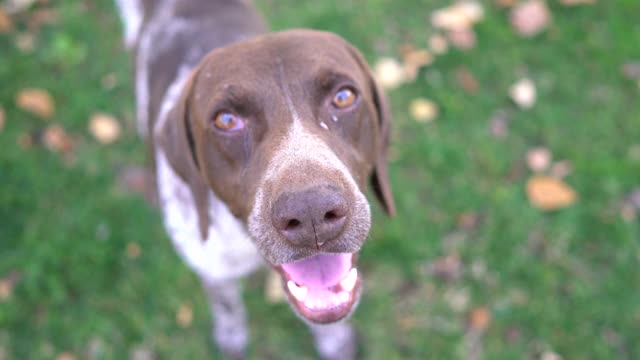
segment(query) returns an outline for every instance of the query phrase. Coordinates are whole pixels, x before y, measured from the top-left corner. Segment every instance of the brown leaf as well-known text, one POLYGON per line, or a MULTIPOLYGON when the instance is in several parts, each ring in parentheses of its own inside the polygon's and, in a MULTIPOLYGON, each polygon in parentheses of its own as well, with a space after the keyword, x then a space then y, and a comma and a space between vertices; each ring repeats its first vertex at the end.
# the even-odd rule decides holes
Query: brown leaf
POLYGON ((463 266, 459 256, 454 254, 455 255, 448 255, 437 258, 431 266, 432 271, 434 276, 442 280, 447 281, 454 281, 459 279, 462 275, 463 270, 463 266))
POLYGON ((462 66, 455 69, 455 76, 458 83, 467 93, 475 94, 479 88, 479 82, 473 74, 468 68, 462 66))
POLYGON ((130 242, 127 246, 127 254, 129 258, 134 259, 138 258, 141 254, 141 248, 139 244, 135 242, 130 242))
POLYGON ((540 356, 540 360, 562 360, 562 357, 558 354, 552 351, 548 350, 546 351, 544 351, 540 356))
POLYGON ((42 135, 42 142, 46 148, 52 151, 65 153, 69 153, 73 149, 74 145, 72 138, 68 135, 62 126, 57 124, 53 124, 55 125, 48 126, 44 131, 42 135))
POLYGON ((111 90, 115 88, 118 84, 118 79, 117 74, 112 72, 102 77, 101 81, 102 87, 106 90, 111 90))
POLYGON ((35 50, 36 44, 36 38, 34 34, 30 33, 19 33, 15 38, 15 44, 18 49, 23 53, 27 54, 31 53, 35 50))
POLYGON ((0 107, 0 132, 2 132, 4 128, 6 120, 6 114, 3 107, 1 105, 0 107))
POLYGON ((560 0, 560 3, 563 5, 567 6, 586 5, 591 5, 596 3, 596 0, 560 0))
POLYGON ((135 193, 146 194, 148 190, 149 178, 146 168, 139 166, 128 166, 118 172, 117 179, 117 183, 120 189, 126 192, 131 192, 135 193))
POLYGON ((121 127, 117 119, 111 115, 102 113, 97 113, 91 116, 89 124, 89 130, 96 140, 103 144, 110 144, 118 140, 121 134, 121 127))
POLYGON ((437 117, 439 112, 438 107, 433 101, 426 99, 422 98, 418 98, 411 101, 409 111, 414 120, 421 123, 427 123, 433 121, 437 117))
POLYGON ((57 355, 56 360, 76 360, 76 359, 75 355, 69 352, 64 352, 57 355))
POLYGON ((575 191, 561 180, 547 176, 534 176, 527 181, 526 190, 528 196, 529 202, 536 207, 547 211, 560 209, 572 205, 576 202, 578 197, 575 191))
POLYGON ((42 26, 47 25, 54 25, 59 22, 60 17, 58 12, 54 9, 48 8, 43 8, 35 10, 31 13, 27 21, 27 25, 32 32, 38 31, 42 26))
POLYGON ((11 32, 14 28, 13 22, 11 18, 1 6, 0 8, 0 34, 7 33, 11 32))
POLYGON ((495 0, 496 5, 500 7, 511 7, 515 5, 518 1, 519 0, 495 0))
POLYGON ((542 147, 531 148, 527 153, 526 158, 529 169, 535 172, 541 172, 546 170, 550 165, 552 157, 551 151, 549 149, 542 147))
POLYGON ((176 314, 176 320, 179 325, 184 328, 191 326, 193 319, 193 310, 190 304, 181 304, 176 314))
POLYGON ((48 119, 54 115, 55 109, 54 101, 49 92, 43 89, 33 88, 28 88, 20 91, 16 96, 16 105, 24 110, 32 113, 44 119, 48 119))
POLYGON ((445 37, 439 34, 435 34, 435 35, 430 36, 428 40, 429 49, 435 54, 441 55, 442 54, 446 53, 448 49, 448 43, 445 37))
POLYGON ((37 2, 37 0, 6 0, 4 6, 9 13, 15 13, 20 12, 26 10, 32 6, 33 4, 37 2))
POLYGON ((457 216, 457 226, 461 229, 467 231, 471 231, 476 229, 480 224, 481 217, 478 213, 471 211, 467 211, 469 212, 464 212, 457 216))
POLYGON ((511 11, 510 20, 513 28, 523 37, 533 37, 546 29, 551 21, 551 14, 544 0, 528 0, 515 6, 511 11))
POLYGON ((466 1, 460 1, 450 6, 434 11, 431 15, 431 22, 434 27, 449 30, 458 30, 471 27, 482 19, 484 15, 484 10, 480 2, 468 0, 466 1))
POLYGON ((458 29, 454 29, 447 32, 447 35, 450 43, 455 47, 461 50, 469 50, 475 47, 477 42, 475 31, 471 28, 462 28, 458 29))
POLYGON ((34 143, 33 135, 29 133, 23 133, 21 134, 20 134, 17 140, 17 144, 19 145, 21 149, 26 150, 32 148, 34 143))
POLYGON ((567 176, 571 173, 572 169, 572 167, 571 163, 567 160, 561 160, 563 161, 558 161, 552 164, 550 171, 550 175, 556 178, 561 179, 565 178, 567 176))
POLYGON ((402 53, 404 64, 404 71, 406 75, 408 81, 413 81, 417 77, 419 70, 423 67, 428 65, 432 63, 434 58, 432 54, 428 50, 424 49, 416 49, 411 46, 407 46, 402 49, 402 53))
POLYGON ((468 325, 471 330, 477 332, 483 332, 487 330, 490 325, 491 321, 491 313, 489 309, 485 306, 481 306, 476 308, 471 311, 468 317, 468 325))

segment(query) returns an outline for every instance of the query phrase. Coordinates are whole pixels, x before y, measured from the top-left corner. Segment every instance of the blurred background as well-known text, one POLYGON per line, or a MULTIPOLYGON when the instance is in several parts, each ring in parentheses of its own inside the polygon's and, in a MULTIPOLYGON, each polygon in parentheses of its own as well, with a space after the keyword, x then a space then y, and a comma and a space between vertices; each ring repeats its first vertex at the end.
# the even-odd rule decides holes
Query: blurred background
MULTIPOLYGON (((390 221, 375 204, 373 231, 359 259, 367 289, 353 319, 361 337, 363 359, 640 359, 640 44, 640 3, 636 0, 488 0, 481 2, 369 0, 315 1, 255 0, 273 30, 305 26, 337 32, 362 50, 391 100, 394 121, 390 169, 399 215, 390 221)), ((0 0, 0 359, 197 359, 222 357, 210 339, 210 312, 196 276, 177 258, 164 231, 158 211, 146 201, 144 181, 145 148, 136 134, 130 56, 122 47, 120 23, 111 0, 0 0)), ((266 274, 260 271, 245 282, 252 335, 250 359, 314 359, 315 353, 304 324, 265 285, 266 274)))

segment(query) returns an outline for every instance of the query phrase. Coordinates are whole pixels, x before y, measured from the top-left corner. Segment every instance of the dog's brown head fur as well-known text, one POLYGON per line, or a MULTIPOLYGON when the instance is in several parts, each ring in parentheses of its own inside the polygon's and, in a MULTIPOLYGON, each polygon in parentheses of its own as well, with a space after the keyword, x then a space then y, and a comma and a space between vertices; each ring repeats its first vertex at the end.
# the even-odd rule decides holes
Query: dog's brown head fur
MULTIPOLYGON (((245 223, 260 252, 267 261, 281 271, 286 280, 294 280, 298 287, 289 290, 290 300, 304 317, 315 322, 335 321, 347 315, 356 301, 359 281, 345 285, 350 288, 348 301, 326 300, 326 284, 318 285, 308 273, 309 260, 317 261, 320 267, 337 266, 334 282, 344 278, 355 260, 351 255, 359 251, 367 236, 370 226, 370 210, 364 196, 367 180, 371 180, 376 195, 389 215, 394 215, 395 209, 387 174, 386 155, 390 118, 384 97, 372 78, 369 69, 360 53, 340 37, 329 33, 305 30, 294 30, 269 34, 214 50, 200 64, 193 73, 178 103, 156 135, 172 165, 191 187, 202 215, 206 213, 206 193, 211 190, 226 203, 233 214, 245 223), (313 293, 324 300, 306 307, 303 299, 313 293), (342 254, 340 260, 328 254, 342 254)), ((208 228, 206 214, 199 218, 202 232, 208 228)))

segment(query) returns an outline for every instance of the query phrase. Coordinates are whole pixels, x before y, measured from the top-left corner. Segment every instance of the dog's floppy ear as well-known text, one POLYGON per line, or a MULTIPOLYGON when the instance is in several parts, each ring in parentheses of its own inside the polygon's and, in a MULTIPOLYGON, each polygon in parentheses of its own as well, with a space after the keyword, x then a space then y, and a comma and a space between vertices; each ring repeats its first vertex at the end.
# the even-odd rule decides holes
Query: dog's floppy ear
POLYGON ((203 240, 207 238, 209 223, 208 198, 208 188, 204 179, 200 172, 198 160, 195 148, 192 120, 190 116, 190 103, 192 96, 192 89, 197 71, 196 69, 189 77, 185 86, 181 87, 182 93, 165 118, 158 118, 162 122, 154 133, 154 145, 162 150, 172 168, 177 174, 189 187, 197 208, 199 228, 203 240))
POLYGON ((388 174, 387 154, 389 145, 391 114, 386 97, 382 90, 373 77, 372 73, 365 59, 357 49, 350 45, 348 45, 349 50, 368 77, 369 89, 372 95, 375 108, 377 113, 379 129, 379 137, 376 151, 377 151, 375 163, 373 172, 371 176, 371 182, 374 192, 387 214, 392 218, 396 213, 396 209, 388 174))

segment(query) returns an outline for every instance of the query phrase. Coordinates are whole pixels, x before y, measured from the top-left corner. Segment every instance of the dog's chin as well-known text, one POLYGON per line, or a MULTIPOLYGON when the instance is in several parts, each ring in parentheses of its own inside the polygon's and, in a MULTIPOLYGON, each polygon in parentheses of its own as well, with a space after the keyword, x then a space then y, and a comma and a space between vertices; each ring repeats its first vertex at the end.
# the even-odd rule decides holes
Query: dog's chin
POLYGON ((283 278, 285 290, 290 303, 296 312, 304 319, 312 323, 325 324, 336 322, 348 317, 356 307, 361 291, 361 278, 355 266, 357 254, 347 253, 321 253, 294 262, 273 266, 283 278))

